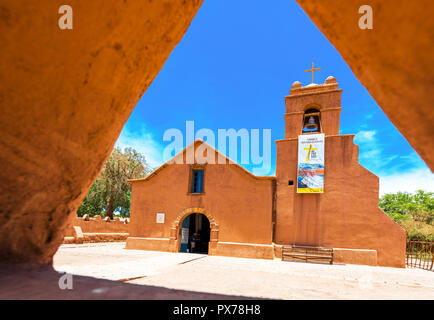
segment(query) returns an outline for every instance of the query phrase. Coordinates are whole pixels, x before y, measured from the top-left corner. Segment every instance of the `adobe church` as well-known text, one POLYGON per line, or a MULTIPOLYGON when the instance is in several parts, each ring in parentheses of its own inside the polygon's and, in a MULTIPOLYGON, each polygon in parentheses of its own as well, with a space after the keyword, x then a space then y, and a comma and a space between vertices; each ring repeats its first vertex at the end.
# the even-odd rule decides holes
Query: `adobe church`
MULTIPOLYGON (((276 176, 256 176, 226 157, 224 162, 179 164, 179 157, 185 160, 187 152, 203 150, 204 141, 196 141, 144 179, 131 180, 132 188, 130 234, 125 248, 177 252, 194 252, 225 256, 272 259, 282 257, 282 248, 293 245, 320 248, 329 248, 333 255, 333 263, 342 263, 401 267, 405 266, 406 233, 378 207, 379 187, 379 178, 358 163, 358 146, 353 143, 354 135, 339 135, 342 90, 334 77, 328 77, 323 84, 311 84, 303 87, 299 81, 293 83, 289 95, 285 97, 285 138, 277 141, 276 176)), ((206 144, 206 150, 212 150, 216 159, 223 155, 206 144)))

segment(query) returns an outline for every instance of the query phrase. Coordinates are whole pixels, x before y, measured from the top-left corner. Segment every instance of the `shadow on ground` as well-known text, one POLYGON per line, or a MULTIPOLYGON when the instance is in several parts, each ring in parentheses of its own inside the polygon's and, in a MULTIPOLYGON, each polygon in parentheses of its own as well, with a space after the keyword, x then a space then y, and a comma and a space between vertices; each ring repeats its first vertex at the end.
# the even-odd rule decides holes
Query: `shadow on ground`
POLYGON ((29 299, 42 300, 46 299, 53 300, 79 300, 83 299, 88 300, 109 300, 122 299, 131 300, 135 299, 154 300, 238 300, 259 299, 253 297, 237 296, 217 294, 211 294, 199 292, 170 289, 162 287, 131 284, 82 276, 73 275, 73 289, 67 289, 61 290, 59 287, 59 279, 64 274, 56 271, 51 267, 45 267, 28 269, 9 266, 4 266, 0 268, 0 299, 5 300, 25 300, 29 299))

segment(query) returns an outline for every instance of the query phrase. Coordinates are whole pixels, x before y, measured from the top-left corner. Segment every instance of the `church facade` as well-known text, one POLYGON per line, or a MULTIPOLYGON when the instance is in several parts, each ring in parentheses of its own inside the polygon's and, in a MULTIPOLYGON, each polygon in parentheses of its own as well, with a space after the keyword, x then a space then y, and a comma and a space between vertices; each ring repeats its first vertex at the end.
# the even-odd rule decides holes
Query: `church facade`
MULTIPOLYGON (((342 88, 339 89, 335 78, 329 76, 323 84, 311 84, 303 87, 300 82, 294 82, 288 95, 285 99, 285 138, 276 142, 276 176, 255 176, 202 141, 196 141, 144 179, 131 180, 132 186, 130 234, 125 248, 177 252, 193 252, 227 256, 272 259, 282 257, 282 246, 293 245, 333 248, 333 263, 345 263, 401 267, 405 266, 406 233, 378 207, 379 179, 358 163, 358 146, 353 143, 354 135, 339 135, 342 88), (299 137, 306 138, 322 136, 324 149, 323 166, 315 169, 320 186, 313 192, 302 192, 305 183, 300 172, 299 137), (187 154, 199 152, 210 152, 216 161, 207 163, 187 162, 187 154)), ((314 149, 309 145, 309 154, 314 149)))

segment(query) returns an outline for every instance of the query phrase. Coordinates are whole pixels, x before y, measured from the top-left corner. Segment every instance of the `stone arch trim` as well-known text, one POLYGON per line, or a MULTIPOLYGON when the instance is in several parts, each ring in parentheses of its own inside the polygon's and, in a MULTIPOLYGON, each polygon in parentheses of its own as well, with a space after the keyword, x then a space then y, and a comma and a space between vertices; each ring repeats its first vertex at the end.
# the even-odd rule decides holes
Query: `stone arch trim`
POLYGON ((180 212, 171 225, 170 236, 170 241, 178 241, 179 227, 184 218, 191 214, 196 213, 202 214, 206 216, 210 223, 210 242, 217 242, 218 240, 219 226, 214 217, 210 214, 208 210, 201 208, 193 207, 195 208, 188 208, 180 212))

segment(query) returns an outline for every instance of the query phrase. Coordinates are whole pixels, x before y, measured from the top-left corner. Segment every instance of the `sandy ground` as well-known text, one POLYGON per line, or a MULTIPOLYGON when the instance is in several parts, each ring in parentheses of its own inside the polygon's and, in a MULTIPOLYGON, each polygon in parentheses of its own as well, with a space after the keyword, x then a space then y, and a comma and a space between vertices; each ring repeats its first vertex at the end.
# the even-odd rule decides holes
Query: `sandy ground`
POLYGON ((279 260, 265 260, 210 256, 195 254, 158 252, 137 250, 125 250, 125 242, 73 245, 62 245, 54 257, 54 268, 59 271, 103 279, 121 281, 127 283, 157 286, 172 289, 188 290, 207 293, 234 295, 248 297, 280 299, 434 299, 434 272, 417 269, 405 269, 349 265, 327 265, 286 262, 279 260))

